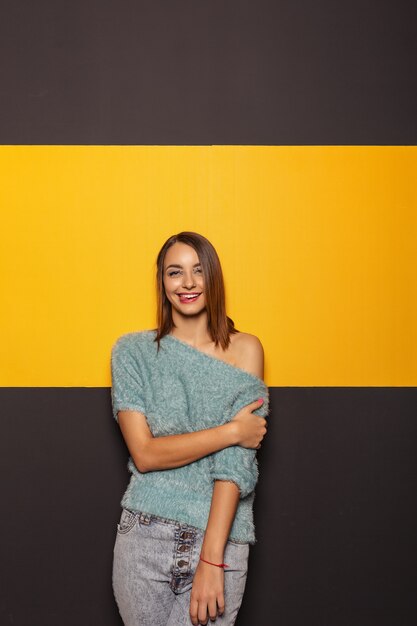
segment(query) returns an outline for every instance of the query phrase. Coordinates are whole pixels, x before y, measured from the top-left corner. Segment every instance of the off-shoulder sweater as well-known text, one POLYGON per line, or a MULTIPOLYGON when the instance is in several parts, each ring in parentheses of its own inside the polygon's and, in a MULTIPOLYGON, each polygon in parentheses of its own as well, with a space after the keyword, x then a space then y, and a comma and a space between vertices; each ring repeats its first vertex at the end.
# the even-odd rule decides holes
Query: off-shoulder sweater
MULTIPOLYGON (((159 353, 155 342, 156 329, 124 334, 112 346, 111 359, 112 386, 111 393, 113 416, 117 421, 120 410, 137 410, 144 414, 153 437, 185 433, 214 427, 228 422, 244 406, 262 396, 264 403, 253 412, 266 417, 269 412, 269 391, 264 381, 250 372, 208 354, 169 334, 161 339, 159 353)), ((128 467, 132 475, 121 502, 122 506, 134 511, 141 511, 186 523, 205 531, 207 525, 215 480, 231 480, 239 487, 240 498, 229 536, 231 540, 254 544, 256 540, 253 515, 254 490, 259 476, 256 450, 233 445, 183 466, 171 469, 140 472, 129 456, 128 467)))

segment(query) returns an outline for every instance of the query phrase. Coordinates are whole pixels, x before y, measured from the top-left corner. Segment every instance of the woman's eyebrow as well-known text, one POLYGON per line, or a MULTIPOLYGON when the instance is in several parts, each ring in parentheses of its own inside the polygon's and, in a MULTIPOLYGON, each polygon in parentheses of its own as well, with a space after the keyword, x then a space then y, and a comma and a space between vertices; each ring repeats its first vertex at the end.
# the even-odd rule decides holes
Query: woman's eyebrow
MULTIPOLYGON (((183 269, 181 268, 184 267, 178 264, 171 264, 165 268, 168 269, 171 267, 179 268, 183 269)), ((201 264, 201 263, 197 263, 192 266, 195 267, 202 265, 201 264)))

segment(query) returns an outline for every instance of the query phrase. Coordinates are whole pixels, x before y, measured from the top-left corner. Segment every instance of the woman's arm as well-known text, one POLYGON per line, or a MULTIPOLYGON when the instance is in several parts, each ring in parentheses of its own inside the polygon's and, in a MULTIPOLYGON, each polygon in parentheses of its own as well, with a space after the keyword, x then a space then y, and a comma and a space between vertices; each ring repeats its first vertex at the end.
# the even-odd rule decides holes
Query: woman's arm
POLYGON ((230 446, 239 445, 246 447, 256 448, 266 433, 265 419, 252 413, 260 404, 256 400, 242 408, 230 422, 222 425, 194 432, 156 437, 152 435, 144 414, 135 410, 122 410, 118 412, 118 422, 133 461, 140 472, 144 472, 174 468, 186 465, 196 460, 230 446))
POLYGON ((140 472, 145 472, 175 468, 188 464, 198 459, 231 445, 236 445, 237 430, 232 422, 219 426, 195 432, 156 437, 153 436, 147 424, 144 414, 137 411, 119 411, 118 420, 123 436, 133 461, 140 472))
MULTIPOLYGON (((239 500, 239 490, 233 482, 215 480, 210 512, 202 546, 201 557, 210 562, 218 564, 223 563, 224 552, 239 500)), ((224 569, 199 560, 194 577, 190 601, 190 617, 193 624, 206 623, 208 611, 210 619, 214 620, 218 614, 222 615, 225 609, 224 592, 224 569)))
MULTIPOLYGON (((209 516, 201 551, 201 557, 206 561, 199 561, 194 577, 190 601, 190 617, 193 624, 207 623, 207 612, 211 620, 215 620, 218 614, 222 615, 225 609, 224 588, 224 571, 222 567, 217 567, 210 563, 223 563, 225 549, 240 498, 241 485, 236 484, 232 479, 215 479, 209 516)), ((249 336, 245 341, 245 356, 248 367, 253 367, 253 373, 259 377, 263 377, 264 360, 262 344, 255 336, 249 336)))

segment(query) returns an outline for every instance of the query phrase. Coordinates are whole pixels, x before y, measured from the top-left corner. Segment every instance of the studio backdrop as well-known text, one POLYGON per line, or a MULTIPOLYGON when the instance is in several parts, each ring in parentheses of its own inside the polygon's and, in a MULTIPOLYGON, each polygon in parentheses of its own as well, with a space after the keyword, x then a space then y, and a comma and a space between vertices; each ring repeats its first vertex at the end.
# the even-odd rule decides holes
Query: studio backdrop
POLYGON ((237 626, 414 626, 417 619, 414 582, 416 568, 417 312, 417 218, 416 77, 411 64, 416 51, 416 7, 412 2, 227 2, 40 2, 19 1, 3 4, 0 143, 1 370, 1 582, 0 625, 25 626, 122 626, 111 590, 112 552, 121 499, 128 480, 126 447, 110 410, 110 349, 117 337, 127 332, 156 327, 155 255, 168 237, 185 229, 203 234, 217 247, 225 278, 228 313, 238 329, 259 336, 265 350, 265 379, 272 397, 268 433, 258 454, 260 475, 255 501, 256 545, 251 549, 249 575, 237 626))

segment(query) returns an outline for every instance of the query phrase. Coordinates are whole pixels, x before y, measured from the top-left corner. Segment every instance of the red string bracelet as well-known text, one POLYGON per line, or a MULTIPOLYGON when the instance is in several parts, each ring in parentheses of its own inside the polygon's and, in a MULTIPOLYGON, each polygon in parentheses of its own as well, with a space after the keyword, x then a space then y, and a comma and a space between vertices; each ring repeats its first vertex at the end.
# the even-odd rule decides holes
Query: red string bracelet
POLYGON ((200 560, 201 560, 209 564, 224 568, 225 567, 230 567, 230 566, 224 563, 218 564, 212 563, 204 559, 200 556, 200 560))

